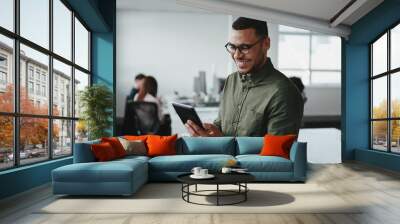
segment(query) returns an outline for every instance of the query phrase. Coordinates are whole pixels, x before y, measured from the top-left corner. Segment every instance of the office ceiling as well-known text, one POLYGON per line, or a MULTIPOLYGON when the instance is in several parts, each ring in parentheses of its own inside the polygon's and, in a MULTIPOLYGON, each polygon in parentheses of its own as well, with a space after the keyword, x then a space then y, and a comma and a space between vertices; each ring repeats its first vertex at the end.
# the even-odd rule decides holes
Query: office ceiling
POLYGON ((146 11, 169 12, 193 12, 206 13, 210 13, 210 11, 209 10, 205 10, 199 9, 195 7, 184 6, 179 4, 174 0, 117 0, 117 10, 123 10, 146 11))
POLYGON ((257 18, 280 24, 292 26, 345 37, 350 36, 350 26, 378 5, 384 0, 117 0, 117 10, 159 11, 178 12, 217 13, 239 16, 244 16, 257 18))

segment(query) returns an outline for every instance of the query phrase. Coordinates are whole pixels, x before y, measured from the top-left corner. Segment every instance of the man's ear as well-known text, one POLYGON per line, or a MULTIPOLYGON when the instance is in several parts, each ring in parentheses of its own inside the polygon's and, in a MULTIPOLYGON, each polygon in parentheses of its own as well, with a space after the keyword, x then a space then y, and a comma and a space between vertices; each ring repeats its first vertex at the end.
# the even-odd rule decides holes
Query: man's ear
POLYGON ((263 42, 263 48, 267 50, 271 49, 270 48, 270 39, 267 35, 267 38, 266 36, 263 42))

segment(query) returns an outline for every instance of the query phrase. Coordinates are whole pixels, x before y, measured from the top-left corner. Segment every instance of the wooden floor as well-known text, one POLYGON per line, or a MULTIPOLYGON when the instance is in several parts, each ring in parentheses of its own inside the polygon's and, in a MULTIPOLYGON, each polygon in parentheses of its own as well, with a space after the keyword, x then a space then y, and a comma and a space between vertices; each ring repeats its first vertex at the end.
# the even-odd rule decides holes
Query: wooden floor
POLYGON ((26 223, 30 224, 71 223, 81 223, 127 224, 131 223, 144 224, 178 224, 182 223, 203 224, 212 224, 227 223, 231 224, 276 223, 302 223, 306 224, 319 223, 359 223, 400 224, 400 174, 391 172, 357 163, 347 163, 334 165, 310 165, 308 182, 319 184, 349 202, 356 201, 366 204, 361 213, 353 214, 235 214, 122 214, 34 214, 35 209, 55 199, 50 192, 50 186, 43 186, 31 191, 0 202, 0 223, 26 223))

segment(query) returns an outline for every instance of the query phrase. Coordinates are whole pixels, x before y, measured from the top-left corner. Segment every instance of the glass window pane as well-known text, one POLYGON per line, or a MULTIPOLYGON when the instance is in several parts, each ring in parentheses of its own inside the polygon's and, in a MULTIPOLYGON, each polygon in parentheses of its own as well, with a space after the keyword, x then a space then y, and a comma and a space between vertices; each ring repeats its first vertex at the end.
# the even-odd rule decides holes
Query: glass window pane
POLYGON ((7 168, 12 167, 14 163, 13 144, 13 118, 9 116, 0 116, 0 166, 0 170, 3 169, 7 168))
POLYGON ((69 155, 73 154, 72 153, 72 121, 70 120, 53 120, 53 131, 52 135, 53 141, 53 157, 59 157, 69 155))
POLYGON ((13 26, 14 9, 13 4, 14 0, 1 0, 0 3, 0 26, 9 30, 11 31, 15 30, 13 28, 13 26))
POLYGON ((48 87, 48 63, 49 59, 48 56, 37 51, 22 44, 21 43, 20 64, 20 107, 21 113, 30 114, 34 114, 47 115, 48 113, 49 100, 48 87))
POLYGON ((372 85, 372 89, 373 93, 372 94, 373 113, 372 118, 387 118, 387 76, 376 79, 374 79, 372 85))
POLYGON ((53 25, 53 51, 71 61, 71 51, 72 45, 71 41, 72 35, 72 23, 71 25, 72 12, 59 0, 53 0, 53 18, 54 16, 53 25))
POLYGON ((20 120, 20 164, 25 164, 32 163, 48 159, 49 158, 48 147, 48 119, 39 118, 21 117, 20 120))
POLYGON ((65 64, 59 61, 54 59, 53 62, 53 115, 65 117, 72 117, 72 83, 71 66, 65 64))
POLYGON ((281 69, 280 71, 288 77, 297 77, 301 78, 302 81, 304 85, 309 85, 310 83, 310 74, 309 70, 293 70, 281 69))
POLYGON ((85 87, 89 86, 89 75, 80 71, 81 70, 75 69, 75 117, 79 117, 81 113, 81 109, 79 105, 80 103, 80 92, 84 90, 85 88, 85 87))
POLYGON ((400 118, 400 88, 399 90, 400 82, 400 72, 398 72, 396 73, 391 75, 391 116, 394 117, 400 118))
POLYGON ((279 31, 282 32, 298 33, 310 33, 310 31, 298 28, 288 26, 280 25, 279 26, 279 31))
POLYGON ((309 35, 286 35, 282 34, 279 36, 278 53, 278 67, 281 69, 309 69, 309 35))
POLYGON ((341 72, 337 72, 331 71, 333 72, 317 71, 312 71, 311 74, 311 80, 312 84, 340 84, 341 82, 341 72))
POLYGON ((43 47, 48 48, 49 42, 49 0, 34 0, 36 1, 28 0, 20 0, 20 31, 22 36, 28 39, 33 42, 34 42, 43 47))
POLYGON ((372 58, 373 62, 372 61, 373 71, 373 75, 381 74, 382 73, 387 71, 387 34, 385 34, 375 42, 372 46, 373 50, 372 54, 373 54, 372 58))
POLYGON ((0 112, 14 112, 14 88, 13 57, 13 40, 2 35, 0 35, 0 112))
POLYGON ((76 17, 75 19, 75 63, 86 69, 89 69, 89 34, 87 30, 86 29, 76 17))
POLYGON ((387 121, 373 121, 372 124, 372 138, 373 144, 372 142, 373 148, 373 149, 385 151, 387 151, 387 121))
POLYGON ((75 122, 75 143, 82 142, 84 142, 88 140, 88 131, 86 122, 83 120, 79 120, 75 122))
POLYGON ((311 69, 328 69, 341 70, 341 38, 333 36, 317 35, 312 35, 311 58, 311 69))
POLYGON ((391 30, 391 69, 394 69, 400 67, 400 24, 391 30))
POLYGON ((391 151, 393 152, 400 153, 400 120, 395 120, 391 121, 391 151))

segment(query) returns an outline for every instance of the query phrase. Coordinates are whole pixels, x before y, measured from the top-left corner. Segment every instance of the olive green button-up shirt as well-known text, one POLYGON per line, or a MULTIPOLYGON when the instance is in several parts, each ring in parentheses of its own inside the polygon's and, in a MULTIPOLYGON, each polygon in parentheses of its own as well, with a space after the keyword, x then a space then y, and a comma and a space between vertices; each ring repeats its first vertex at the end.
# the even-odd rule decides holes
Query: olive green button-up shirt
POLYGON ((266 133, 275 135, 298 134, 303 114, 303 108, 304 104, 300 93, 293 83, 283 74, 274 68, 269 58, 264 66, 258 72, 241 75, 237 72, 230 74, 226 80, 222 94, 218 117, 214 123, 222 132, 226 136, 264 136, 266 133))

